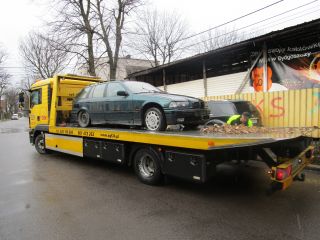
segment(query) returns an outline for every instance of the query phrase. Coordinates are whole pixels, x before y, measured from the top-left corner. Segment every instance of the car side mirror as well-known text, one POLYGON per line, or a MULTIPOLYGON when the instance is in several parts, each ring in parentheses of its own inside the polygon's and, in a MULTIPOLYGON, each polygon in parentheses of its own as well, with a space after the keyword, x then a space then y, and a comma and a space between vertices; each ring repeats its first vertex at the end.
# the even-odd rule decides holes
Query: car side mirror
POLYGON ((124 91, 118 91, 117 94, 117 96, 125 96, 125 97, 129 95, 128 92, 124 91))

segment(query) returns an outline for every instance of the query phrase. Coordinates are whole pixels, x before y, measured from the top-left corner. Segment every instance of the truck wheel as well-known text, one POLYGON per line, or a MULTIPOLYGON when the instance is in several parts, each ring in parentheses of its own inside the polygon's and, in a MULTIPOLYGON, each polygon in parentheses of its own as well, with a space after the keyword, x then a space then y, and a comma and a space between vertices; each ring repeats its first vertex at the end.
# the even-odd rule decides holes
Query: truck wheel
POLYGON ((155 154, 152 150, 145 148, 143 148, 138 151, 135 155, 134 160, 134 169, 136 174, 140 181, 146 184, 151 185, 157 185, 161 182, 163 178, 163 174, 161 172, 160 162, 159 158, 156 153, 155 154))
POLYGON ((88 112, 86 111, 80 111, 78 115, 78 122, 81 127, 85 127, 84 128, 89 126, 90 124, 90 117, 88 112))
POLYGON ((39 134, 39 136, 38 134, 35 140, 35 147, 38 153, 42 154, 46 154, 47 152, 47 150, 45 148, 45 140, 43 134, 39 134))
POLYGON ((165 121, 164 116, 161 110, 155 107, 150 107, 152 108, 147 109, 144 116, 144 122, 147 129, 153 131, 163 131, 165 130, 167 126, 165 121))

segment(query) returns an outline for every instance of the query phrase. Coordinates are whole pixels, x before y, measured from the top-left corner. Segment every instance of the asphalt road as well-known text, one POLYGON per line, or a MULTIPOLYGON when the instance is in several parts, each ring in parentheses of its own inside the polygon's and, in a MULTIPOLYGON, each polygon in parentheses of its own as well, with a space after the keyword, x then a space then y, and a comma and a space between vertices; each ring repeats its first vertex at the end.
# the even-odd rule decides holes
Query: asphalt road
POLYGON ((202 185, 171 179, 164 186, 156 187, 149 186, 139 183, 131 169, 120 167, 90 159, 84 159, 57 153, 43 156, 37 153, 28 141, 27 128, 27 118, 16 121, 0 122, 0 239, 28 240, 75 239, 163 239, 233 239, 237 240, 264 239, 308 239, 313 240, 320 239, 320 176, 318 172, 307 172, 306 182, 295 182, 288 190, 267 196, 265 192, 268 182, 263 170, 256 167, 222 166, 216 178, 206 184, 202 185))

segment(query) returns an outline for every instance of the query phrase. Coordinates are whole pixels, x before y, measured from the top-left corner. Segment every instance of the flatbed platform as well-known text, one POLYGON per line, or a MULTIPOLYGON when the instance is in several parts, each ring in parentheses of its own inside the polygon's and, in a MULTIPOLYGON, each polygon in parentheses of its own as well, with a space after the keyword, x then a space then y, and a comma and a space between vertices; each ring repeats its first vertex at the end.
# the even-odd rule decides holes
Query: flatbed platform
POLYGON ((166 146, 187 148, 191 149, 204 150, 241 147, 260 145, 298 138, 302 136, 301 132, 298 129, 294 131, 290 131, 286 128, 281 128, 276 132, 267 133, 233 134, 204 133, 198 130, 196 131, 178 131, 152 132, 144 130, 126 129, 115 128, 97 127, 84 128, 78 127, 50 127, 48 132, 57 134, 83 137, 105 139, 122 141, 158 145, 166 146))

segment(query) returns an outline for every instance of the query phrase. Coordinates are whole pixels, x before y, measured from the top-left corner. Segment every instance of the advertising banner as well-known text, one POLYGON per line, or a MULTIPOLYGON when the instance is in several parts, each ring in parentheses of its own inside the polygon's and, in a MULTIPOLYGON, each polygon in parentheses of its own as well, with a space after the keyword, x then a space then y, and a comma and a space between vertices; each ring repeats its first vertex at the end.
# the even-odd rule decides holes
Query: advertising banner
MULTIPOLYGON (((267 50, 267 91, 279 91, 293 89, 320 88, 320 42, 316 42, 310 44, 294 46, 283 46, 276 48, 271 48, 267 50)), ((259 92, 263 91, 263 74, 264 70, 263 63, 263 59, 261 58, 251 72, 250 77, 251 92, 259 92)))

